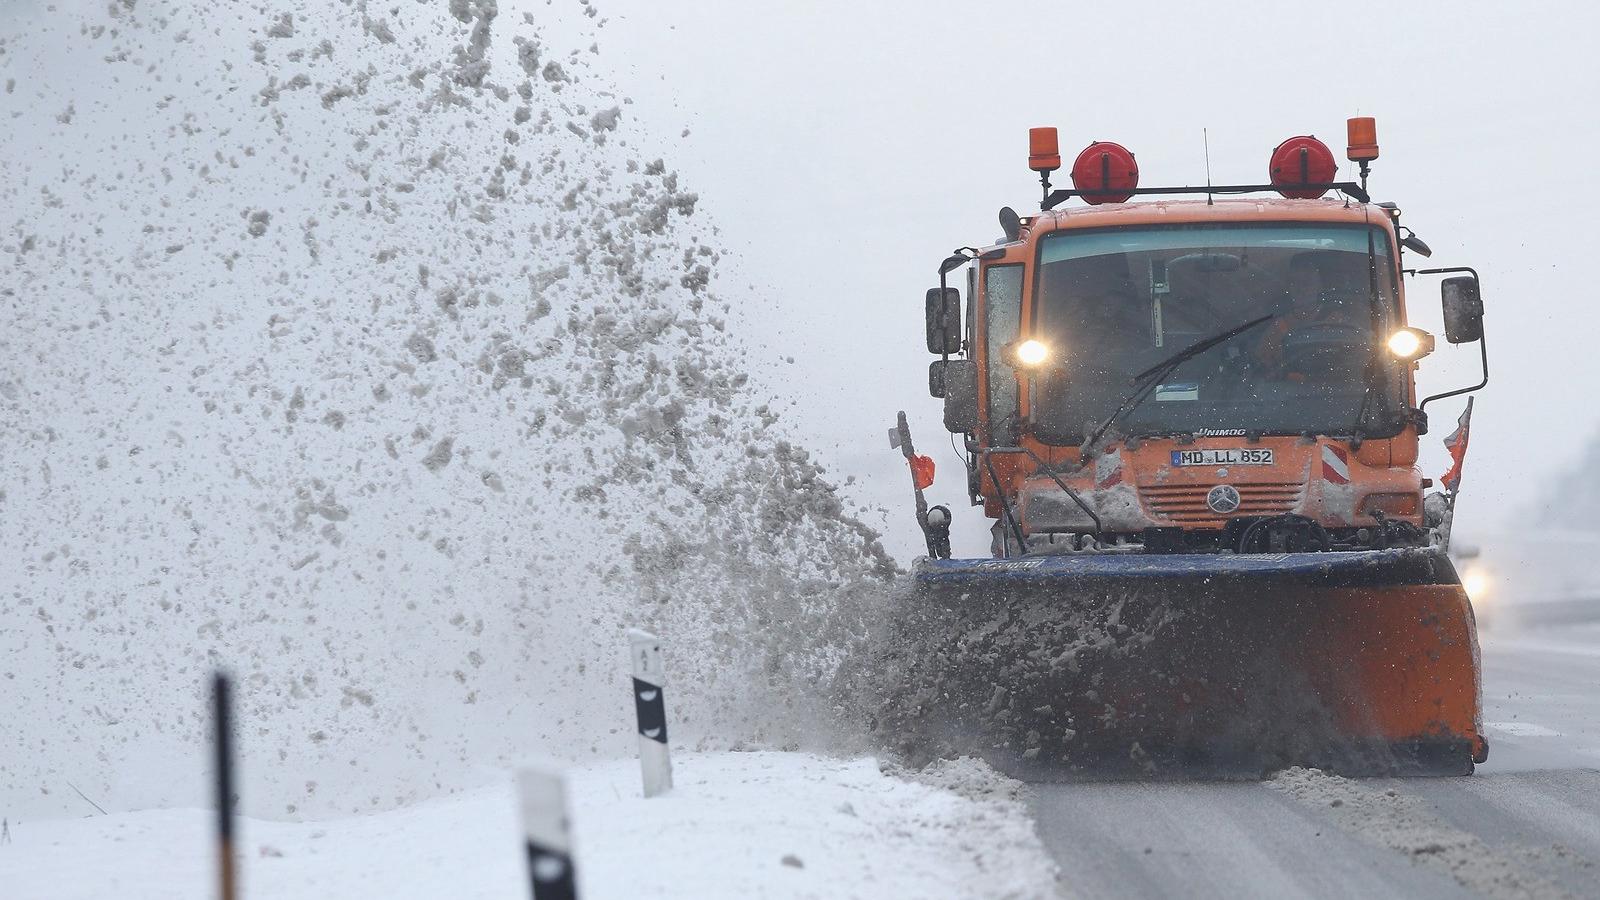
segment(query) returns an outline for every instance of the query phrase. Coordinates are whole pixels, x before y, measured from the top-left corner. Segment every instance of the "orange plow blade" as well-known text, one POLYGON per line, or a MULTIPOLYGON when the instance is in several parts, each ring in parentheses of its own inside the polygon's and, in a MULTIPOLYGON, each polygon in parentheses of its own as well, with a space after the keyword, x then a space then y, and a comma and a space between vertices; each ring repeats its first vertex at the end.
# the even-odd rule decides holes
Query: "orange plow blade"
POLYGON ((1474 618, 1468 598, 1459 583, 1368 588, 1330 588, 1314 593, 1307 609, 1309 652, 1307 661, 1311 682, 1333 711, 1340 733, 1368 743, 1388 743, 1453 752, 1457 767, 1463 767, 1462 755, 1480 763, 1486 758, 1487 745, 1481 734, 1479 659, 1474 618))
POLYGON ((1471 607, 1446 556, 1434 550, 1262 555, 1071 555, 925 563, 880 642, 876 663, 885 691, 875 722, 880 735, 911 757, 976 752, 1005 767, 1040 766, 1086 774, 1254 774, 1289 765, 1313 765, 1347 773, 1468 773, 1487 753, 1481 734, 1476 632, 1471 607))

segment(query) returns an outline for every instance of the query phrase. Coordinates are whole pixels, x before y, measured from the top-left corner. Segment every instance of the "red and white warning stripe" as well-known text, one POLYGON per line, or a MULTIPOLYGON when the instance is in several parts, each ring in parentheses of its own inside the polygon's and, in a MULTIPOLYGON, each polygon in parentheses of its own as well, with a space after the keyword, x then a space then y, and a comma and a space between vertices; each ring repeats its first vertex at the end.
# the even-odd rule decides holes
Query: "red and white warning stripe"
POLYGON ((1105 489, 1123 482, 1123 463, 1121 451, 1111 453, 1098 455, 1095 460, 1095 480, 1097 489, 1105 489))
POLYGON ((1350 483, 1350 473, 1348 455, 1344 449, 1330 444, 1323 444, 1321 450, 1323 478, 1332 484, 1341 485, 1346 485, 1350 483))

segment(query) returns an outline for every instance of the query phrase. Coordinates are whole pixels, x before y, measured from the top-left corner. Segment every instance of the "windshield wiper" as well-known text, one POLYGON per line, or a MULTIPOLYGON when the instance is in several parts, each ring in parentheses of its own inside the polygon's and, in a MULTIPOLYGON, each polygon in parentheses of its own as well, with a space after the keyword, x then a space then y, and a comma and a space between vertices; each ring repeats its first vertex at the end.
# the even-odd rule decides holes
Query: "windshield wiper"
POLYGON ((1191 345, 1132 377, 1134 390, 1120 402, 1115 410, 1083 443, 1084 452, 1090 451, 1107 431, 1146 399, 1158 383, 1183 363, 1214 347, 1277 317, 1269 314, 1247 322, 1191 345))

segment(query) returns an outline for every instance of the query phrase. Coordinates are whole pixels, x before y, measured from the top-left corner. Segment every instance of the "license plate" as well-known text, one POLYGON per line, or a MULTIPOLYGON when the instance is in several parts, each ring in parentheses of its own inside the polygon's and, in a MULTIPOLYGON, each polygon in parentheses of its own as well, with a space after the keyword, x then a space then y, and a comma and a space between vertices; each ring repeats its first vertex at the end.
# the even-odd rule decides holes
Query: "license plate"
POLYGON ((1171 452, 1172 466, 1223 466, 1250 465, 1269 466, 1275 464, 1274 451, 1270 449, 1240 448, 1219 449, 1175 450, 1171 452))

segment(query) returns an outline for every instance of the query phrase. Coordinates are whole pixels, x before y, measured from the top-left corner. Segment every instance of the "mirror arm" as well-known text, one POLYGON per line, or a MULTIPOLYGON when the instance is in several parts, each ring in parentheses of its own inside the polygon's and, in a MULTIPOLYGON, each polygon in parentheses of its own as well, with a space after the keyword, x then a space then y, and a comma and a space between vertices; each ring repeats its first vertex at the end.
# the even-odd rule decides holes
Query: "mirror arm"
POLYGON ((1481 354, 1482 377, 1479 383, 1475 385, 1426 397, 1417 408, 1419 413, 1424 412, 1427 404, 1435 400, 1443 399, 1480 390, 1488 384, 1489 376, 1487 357, 1486 341, 1484 337, 1479 338, 1481 354))
MULTIPOLYGON (((1430 402, 1480 390, 1487 385, 1489 378, 1487 359, 1486 339, 1481 335, 1479 339, 1481 355, 1482 378, 1479 383, 1473 386, 1429 396, 1425 398, 1417 408, 1419 413, 1424 411, 1426 406, 1430 402)), ((1470 274, 1481 286, 1481 279, 1474 268, 1466 266, 1458 266, 1415 270, 1416 274, 1445 274, 1465 272, 1470 274)))
POLYGON ((948 335, 945 331, 944 325, 948 320, 947 270, 941 264, 939 273, 941 340, 941 361, 947 363, 949 359, 948 346, 948 335))
POLYGON ((1481 279, 1474 268, 1465 266, 1458 266, 1456 267, 1449 267, 1422 269, 1406 270, 1408 272, 1419 274, 1445 274, 1466 272, 1470 274, 1481 283, 1481 279))
POLYGON ((948 321, 949 305, 947 278, 949 272, 966 264, 979 255, 975 248, 962 247, 942 261, 938 268, 939 279, 941 332, 943 340, 941 344, 941 361, 947 362, 950 354, 948 349, 949 337, 948 331, 943 327, 948 321))

